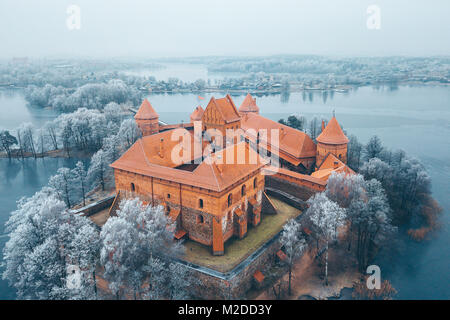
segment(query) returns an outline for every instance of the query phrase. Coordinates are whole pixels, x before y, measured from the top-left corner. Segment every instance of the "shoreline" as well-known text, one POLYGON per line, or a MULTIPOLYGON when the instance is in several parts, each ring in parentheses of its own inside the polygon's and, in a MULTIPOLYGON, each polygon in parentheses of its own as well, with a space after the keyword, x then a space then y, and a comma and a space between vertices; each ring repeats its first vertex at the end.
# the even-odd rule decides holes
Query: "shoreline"
POLYGON ((36 158, 34 159, 43 158, 64 158, 69 159, 73 158, 82 159, 86 158, 87 159, 91 158, 95 152, 75 151, 69 151, 69 156, 65 150, 61 149, 46 151, 42 153, 37 153, 34 155, 30 152, 24 152, 23 157, 19 150, 16 149, 11 152, 11 157, 8 157, 7 152, 0 152, 0 159, 8 159, 12 160, 15 159, 19 160, 31 158, 36 158))

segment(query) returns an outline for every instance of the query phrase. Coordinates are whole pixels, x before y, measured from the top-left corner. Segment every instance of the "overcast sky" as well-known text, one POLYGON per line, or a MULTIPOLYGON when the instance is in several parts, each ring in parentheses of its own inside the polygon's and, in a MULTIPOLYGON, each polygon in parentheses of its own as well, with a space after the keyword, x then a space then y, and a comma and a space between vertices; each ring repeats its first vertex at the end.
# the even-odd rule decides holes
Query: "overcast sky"
POLYGON ((222 1, 210 0, 55 0, 0 0, 0 58, 21 57, 91 56, 98 57, 159 57, 172 56, 304 54, 381 56, 379 55, 410 55, 421 56, 450 54, 450 0, 231 0, 222 1), (66 24, 68 5, 80 6, 81 29, 69 30, 66 24), (380 29, 368 29, 367 24, 367 8, 375 3, 380 10, 380 29))

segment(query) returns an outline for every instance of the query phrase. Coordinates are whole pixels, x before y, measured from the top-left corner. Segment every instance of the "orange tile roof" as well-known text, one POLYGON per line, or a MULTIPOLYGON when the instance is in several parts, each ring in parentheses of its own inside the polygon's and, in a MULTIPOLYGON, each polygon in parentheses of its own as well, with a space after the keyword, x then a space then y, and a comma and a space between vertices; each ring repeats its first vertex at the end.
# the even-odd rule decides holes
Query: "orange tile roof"
POLYGON ((318 170, 312 173, 311 176, 326 181, 333 172, 344 172, 347 174, 354 174, 355 172, 344 163, 331 153, 329 153, 322 162, 319 167, 318 170))
POLYGON ((256 99, 253 98, 249 92, 239 108, 239 112, 247 113, 248 112, 254 112, 259 113, 259 108, 256 104, 256 99))
POLYGON ((238 112, 234 103, 229 94, 228 94, 223 98, 216 99, 213 97, 211 97, 210 101, 207 106, 205 110, 205 113, 208 108, 212 108, 214 106, 216 109, 220 114, 225 122, 225 123, 229 123, 234 122, 240 120, 240 116, 238 112))
MULTIPOLYGON (((253 129, 257 131, 260 129, 267 129, 267 142, 270 146, 271 138, 271 129, 279 129, 279 150, 288 154, 296 159, 314 157, 316 153, 316 146, 310 137, 305 133, 290 127, 271 120, 256 114, 249 114, 242 117, 241 126, 243 130, 253 129)), ((257 137, 251 137, 255 139, 257 137)))
POLYGON ((262 283, 265 277, 264 276, 261 271, 257 270, 254 274, 253 276, 257 282, 262 283))
POLYGON ((334 115, 323 131, 316 139, 319 142, 329 144, 344 144, 349 142, 348 138, 346 137, 341 128, 334 115))
POLYGON ((148 120, 158 118, 159 116, 155 111, 148 100, 146 99, 144 99, 138 111, 134 117, 137 120, 148 120))
POLYGON ((196 121, 201 121, 204 111, 204 109, 200 106, 199 106, 191 113, 190 118, 191 122, 196 121))
MULTIPOLYGON (((179 143, 178 141, 171 141, 170 136, 173 130, 141 138, 117 160, 110 165, 114 168, 171 181, 182 184, 194 186, 220 192, 226 189, 241 179, 258 170, 266 164, 253 149, 249 147, 247 143, 243 142, 228 147, 209 156, 192 171, 188 171, 175 168, 178 165, 171 160, 172 147, 179 143), (236 162, 228 164, 226 162, 227 153, 233 151, 230 149, 234 147, 235 161, 238 151, 245 151, 244 165, 236 162), (160 156, 160 140, 162 136, 164 140, 162 153, 163 157, 160 156), (251 163, 250 159, 257 159, 256 163, 251 163), (222 158, 223 164, 216 163, 222 158)), ((193 133, 186 131, 193 139, 193 133)))

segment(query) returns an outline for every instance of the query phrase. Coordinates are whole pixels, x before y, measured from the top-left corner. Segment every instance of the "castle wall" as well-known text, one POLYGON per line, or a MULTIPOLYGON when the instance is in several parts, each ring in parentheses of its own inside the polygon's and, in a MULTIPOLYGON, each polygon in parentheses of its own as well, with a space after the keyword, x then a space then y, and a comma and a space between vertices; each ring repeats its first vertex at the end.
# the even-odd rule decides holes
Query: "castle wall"
POLYGON ((255 281, 253 277, 254 273, 259 270, 265 275, 268 276, 268 271, 276 261, 276 252, 280 250, 281 246, 278 240, 278 236, 275 237, 254 253, 255 254, 247 259, 230 272, 225 274, 218 272, 210 272, 201 268, 196 269, 188 268, 192 276, 199 280, 200 284, 194 287, 192 291, 196 298, 205 299, 243 299, 248 291, 255 285, 255 281))
MULTIPOLYGON (((235 234, 240 234, 235 231, 239 224, 235 212, 239 208, 246 214, 240 220, 240 225, 245 224, 245 232, 247 223, 253 216, 252 209, 256 210, 261 207, 265 180, 259 171, 252 175, 244 178, 235 184, 234 188, 221 192, 217 192, 186 185, 181 185, 175 182, 150 177, 122 170, 116 169, 115 176, 116 190, 125 191, 125 195, 139 196, 144 201, 153 205, 161 204, 167 207, 168 212, 172 209, 181 209, 181 218, 178 227, 187 231, 190 239, 209 246, 213 245, 214 239, 224 243, 235 234), (214 229, 213 218, 220 224, 221 228, 214 229), (248 203, 250 198, 254 199, 255 206, 251 208, 248 203), (242 189, 245 185, 245 195, 242 197, 242 189), (228 206, 228 198, 230 194, 232 201, 228 206)), ((252 220, 259 222, 259 218, 252 220)))
POLYGON ((285 192, 306 202, 314 193, 324 191, 326 186, 320 186, 308 181, 303 181, 286 176, 281 177, 274 175, 269 175, 265 177, 265 183, 266 187, 268 187, 285 192))

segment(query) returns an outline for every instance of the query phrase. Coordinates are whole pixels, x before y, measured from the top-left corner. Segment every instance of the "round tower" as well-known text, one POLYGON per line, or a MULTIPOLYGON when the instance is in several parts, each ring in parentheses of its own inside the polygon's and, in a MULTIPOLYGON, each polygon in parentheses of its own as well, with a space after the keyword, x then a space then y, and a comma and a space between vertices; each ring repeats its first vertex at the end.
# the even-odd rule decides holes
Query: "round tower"
POLYGON ((243 116, 247 114, 259 114, 259 108, 256 104, 256 99, 253 98, 250 93, 248 93, 238 110, 240 115, 243 116))
POLYGON ((339 159, 344 163, 348 162, 347 161, 347 146, 349 141, 343 132, 339 124, 334 115, 325 128, 322 121, 322 132, 316 139, 317 143, 316 160, 316 167, 319 167, 327 155, 331 153, 339 159))
POLYGON ((159 132, 159 115, 155 111, 148 100, 144 99, 138 111, 134 117, 135 121, 136 121, 137 125, 141 131, 143 136, 148 136, 159 132))

